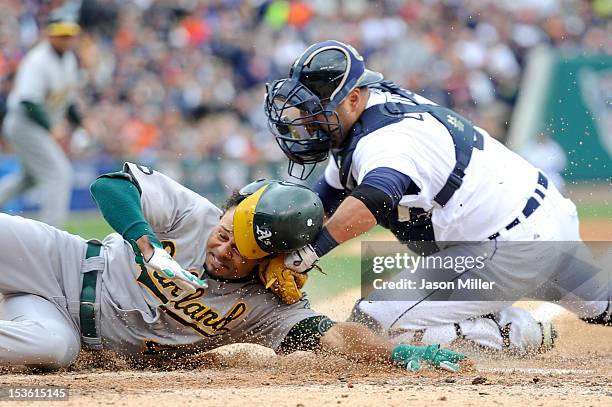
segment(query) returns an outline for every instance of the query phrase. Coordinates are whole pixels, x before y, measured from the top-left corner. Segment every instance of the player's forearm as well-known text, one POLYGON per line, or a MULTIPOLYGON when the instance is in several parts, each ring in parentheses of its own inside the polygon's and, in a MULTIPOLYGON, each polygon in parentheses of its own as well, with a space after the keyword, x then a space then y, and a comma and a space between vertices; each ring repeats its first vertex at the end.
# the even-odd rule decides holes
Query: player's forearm
MULTIPOLYGON (((323 228, 312 243, 308 247, 312 253, 311 258, 318 259, 328 253, 340 244, 364 233, 370 230, 377 223, 375 218, 365 204, 356 198, 349 196, 342 203, 331 218, 325 224, 323 228)), ((299 254, 302 263, 306 263, 308 268, 315 262, 311 261, 304 262, 305 254, 299 254)))
POLYGON ((394 345, 384 338, 375 334, 363 325, 347 322, 340 322, 332 326, 320 339, 320 350, 331 353, 338 354, 353 360, 359 361, 388 363, 398 367, 406 368, 410 370, 419 370, 424 362, 436 367, 455 372, 459 370, 459 362, 466 358, 464 354, 441 348, 437 345, 419 346, 404 344, 394 345))
POLYGON ((382 337, 375 334, 367 328, 360 324, 348 322, 339 322, 330 328, 320 339, 321 351, 342 355, 353 360, 364 361, 369 361, 390 362, 394 346, 382 337))
POLYGON ((103 216, 112 228, 123 236, 129 242, 134 243, 144 235, 148 236, 147 240, 160 245, 150 225, 145 219, 141 206, 140 193, 137 186, 127 178, 129 175, 122 173, 104 174, 92 184, 90 189, 93 197, 97 204, 103 216))
POLYGON ((365 204, 361 201, 351 196, 349 196, 343 201, 334 214, 325 225, 328 231, 338 244, 345 242, 368 231, 376 225, 377 221, 365 204))

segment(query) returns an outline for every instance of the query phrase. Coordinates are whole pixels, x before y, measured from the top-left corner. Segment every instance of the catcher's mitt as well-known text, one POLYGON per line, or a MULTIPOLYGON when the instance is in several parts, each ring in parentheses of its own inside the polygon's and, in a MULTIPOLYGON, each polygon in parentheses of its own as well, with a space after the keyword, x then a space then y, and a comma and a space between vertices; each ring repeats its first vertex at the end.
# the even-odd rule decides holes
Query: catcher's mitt
POLYGON ((288 304, 294 304, 302 298, 302 293, 300 290, 305 284, 307 280, 307 274, 296 272, 286 267, 284 263, 284 255, 281 254, 271 259, 265 267, 260 267, 259 274, 260 279, 267 289, 271 290, 276 295, 280 298, 283 303, 288 304))

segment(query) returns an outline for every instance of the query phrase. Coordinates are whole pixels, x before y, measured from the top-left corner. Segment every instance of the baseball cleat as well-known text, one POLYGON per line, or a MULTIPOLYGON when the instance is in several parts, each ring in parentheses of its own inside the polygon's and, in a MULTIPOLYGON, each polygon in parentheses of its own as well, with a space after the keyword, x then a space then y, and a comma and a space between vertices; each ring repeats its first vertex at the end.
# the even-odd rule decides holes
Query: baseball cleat
POLYGON ((612 303, 609 303, 607 308, 603 313, 598 316, 594 317, 580 318, 584 321, 590 324, 597 324, 605 326, 612 326, 612 303))
POLYGON ((540 348, 543 352, 554 348, 556 338, 557 338, 558 334, 550 322, 538 322, 542 332, 542 342, 540 348))

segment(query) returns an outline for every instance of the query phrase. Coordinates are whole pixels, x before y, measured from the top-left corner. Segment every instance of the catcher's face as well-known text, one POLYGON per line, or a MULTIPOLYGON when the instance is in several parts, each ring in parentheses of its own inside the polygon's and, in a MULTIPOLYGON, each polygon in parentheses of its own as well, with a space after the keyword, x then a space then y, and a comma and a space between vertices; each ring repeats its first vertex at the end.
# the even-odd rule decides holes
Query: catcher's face
POLYGON ((233 217, 235 208, 231 208, 222 217, 210 236, 207 243, 205 263, 208 274, 213 277, 227 279, 238 279, 246 277, 252 272, 256 265, 260 264, 264 260, 257 260, 247 259, 240 255, 235 243, 233 231, 233 217))

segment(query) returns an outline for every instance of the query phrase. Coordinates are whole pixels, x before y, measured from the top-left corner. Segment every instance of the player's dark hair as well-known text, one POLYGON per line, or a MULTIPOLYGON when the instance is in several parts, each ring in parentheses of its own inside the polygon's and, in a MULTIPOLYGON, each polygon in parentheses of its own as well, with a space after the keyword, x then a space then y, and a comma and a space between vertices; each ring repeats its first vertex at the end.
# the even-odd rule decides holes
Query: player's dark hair
POLYGON ((240 194, 239 190, 234 190, 230 196, 226 200, 223 204, 222 207, 223 213, 225 213, 231 208, 236 206, 242 202, 247 196, 243 195, 240 194))

